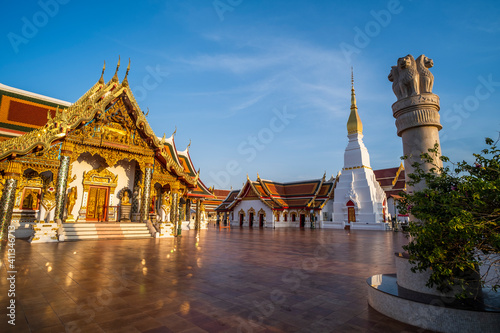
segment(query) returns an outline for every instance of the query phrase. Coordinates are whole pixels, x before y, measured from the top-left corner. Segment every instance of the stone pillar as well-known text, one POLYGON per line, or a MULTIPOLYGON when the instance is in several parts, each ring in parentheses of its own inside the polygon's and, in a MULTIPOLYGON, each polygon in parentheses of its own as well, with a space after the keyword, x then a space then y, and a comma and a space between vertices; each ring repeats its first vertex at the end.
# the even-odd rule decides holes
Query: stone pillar
POLYGON ((19 163, 14 161, 10 161, 7 168, 5 172, 5 182, 0 203, 0 239, 7 239, 8 235, 8 228, 11 222, 13 208, 14 208, 17 183, 22 172, 22 165, 19 163))
POLYGON ((149 211, 150 205, 150 199, 151 185, 153 170, 153 161, 149 162, 151 163, 146 163, 145 166, 143 184, 143 194, 141 204, 140 212, 141 216, 140 221, 142 222, 146 222, 148 218, 149 211))
MULTIPOLYGON (((419 156, 423 153, 427 153, 429 148, 433 148, 436 143, 440 145, 439 135, 438 131, 442 129, 439 112, 440 108, 439 97, 432 93, 433 76, 428 69, 433 66, 432 60, 422 55, 415 61, 411 54, 398 60, 398 66, 394 66, 388 79, 393 82, 393 89, 398 101, 392 105, 393 115, 396 119, 397 135, 402 138, 404 155, 408 157, 404 162, 406 180, 409 180, 408 175, 414 172, 412 165, 416 162, 420 163, 423 170, 428 171, 434 166, 423 162, 419 156), (408 79, 408 73, 413 73, 413 80, 408 79)), ((422 183, 413 187, 408 186, 408 192, 422 190, 426 185, 422 183)), ((441 151, 439 147, 439 155, 433 156, 435 164, 442 166, 440 159, 441 151)))
POLYGON ((54 216, 55 222, 59 223, 63 221, 65 204, 67 183, 69 174, 69 170, 71 162, 71 156, 74 148, 72 143, 65 141, 62 145, 61 151, 60 164, 57 176, 56 186, 55 209, 55 214, 54 216))

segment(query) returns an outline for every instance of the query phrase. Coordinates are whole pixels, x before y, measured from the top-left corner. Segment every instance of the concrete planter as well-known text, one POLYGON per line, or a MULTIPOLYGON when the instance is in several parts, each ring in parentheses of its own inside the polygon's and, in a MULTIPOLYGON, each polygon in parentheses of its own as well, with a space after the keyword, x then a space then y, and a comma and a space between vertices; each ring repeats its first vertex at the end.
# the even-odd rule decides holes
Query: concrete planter
MULTIPOLYGON (((454 297, 454 295, 461 292, 463 290, 458 286, 453 286, 450 291, 445 293, 441 292, 435 288, 430 288, 425 285, 429 279, 431 272, 427 271, 421 272, 412 272, 411 269, 412 265, 409 263, 408 256, 400 253, 396 253, 395 259, 397 271, 397 282, 399 286, 416 292, 446 297, 454 297)), ((480 296, 481 289, 480 284, 480 277, 478 273, 472 273, 476 275, 469 277, 477 282, 469 291, 476 296, 480 296)))

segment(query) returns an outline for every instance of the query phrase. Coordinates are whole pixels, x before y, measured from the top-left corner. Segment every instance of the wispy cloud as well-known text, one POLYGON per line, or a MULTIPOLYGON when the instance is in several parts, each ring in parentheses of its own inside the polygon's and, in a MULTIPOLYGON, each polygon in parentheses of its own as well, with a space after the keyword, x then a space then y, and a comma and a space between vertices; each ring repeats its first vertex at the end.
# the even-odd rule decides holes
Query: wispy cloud
POLYGON ((233 113, 234 112, 246 109, 257 103, 263 99, 268 94, 263 94, 251 98, 232 108, 233 113))
MULTIPOLYGON (((264 39, 260 36, 258 41, 251 38, 245 39, 245 47, 233 47, 229 53, 226 48, 207 54, 171 59, 186 71, 220 73, 224 75, 232 75, 236 81, 246 77, 251 77, 250 84, 243 84, 239 83, 237 89, 229 84, 227 89, 216 89, 212 91, 190 92, 194 95, 234 95, 233 97, 240 95, 241 99, 234 99, 235 103, 226 109, 233 112, 243 110, 264 101, 267 96, 272 95, 276 98, 278 94, 284 99, 293 100, 294 106, 307 109, 312 112, 323 112, 334 116, 339 115, 340 106, 335 101, 346 99, 346 85, 349 75, 349 67, 345 62, 343 55, 334 49, 326 49, 298 40, 287 40, 271 37, 264 39)), ((235 38, 239 38, 206 33, 203 37, 219 42, 223 37, 225 46, 235 38)), ((235 45, 239 44, 236 40, 235 45)))
POLYGON ((480 31, 493 34, 495 33, 499 33, 500 31, 500 23, 499 21, 491 22, 483 22, 479 21, 477 22, 472 23, 470 22, 466 22, 466 27, 472 30, 480 31))

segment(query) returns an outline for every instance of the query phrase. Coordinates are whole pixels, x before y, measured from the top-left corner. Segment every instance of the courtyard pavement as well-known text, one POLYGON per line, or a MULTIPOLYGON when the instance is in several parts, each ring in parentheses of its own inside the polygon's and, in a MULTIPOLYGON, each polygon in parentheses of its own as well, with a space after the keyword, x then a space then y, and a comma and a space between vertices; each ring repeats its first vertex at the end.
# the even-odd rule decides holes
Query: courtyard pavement
POLYGON ((275 229, 224 229, 220 231, 213 228, 199 232, 183 230, 183 236, 177 239, 110 240, 35 244, 19 239, 15 242, 15 298, 8 296, 10 282, 6 278, 8 269, 7 250, 3 241, 1 252, 2 261, 0 287, 1 312, 0 332, 145 332, 149 333, 174 332, 424 332, 424 330, 395 321, 371 309, 367 303, 366 278, 374 274, 395 273, 394 254, 407 241, 401 233, 369 231, 275 229), (15 327, 8 324, 6 313, 10 299, 15 299, 15 327))

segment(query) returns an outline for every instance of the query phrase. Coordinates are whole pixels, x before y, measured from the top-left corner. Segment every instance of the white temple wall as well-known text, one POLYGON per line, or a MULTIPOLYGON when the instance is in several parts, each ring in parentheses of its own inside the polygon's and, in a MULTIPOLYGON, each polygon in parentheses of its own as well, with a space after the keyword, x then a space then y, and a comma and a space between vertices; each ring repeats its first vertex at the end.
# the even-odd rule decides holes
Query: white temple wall
POLYGON ((117 197, 118 193, 124 188, 128 187, 132 192, 133 190, 135 174, 135 170, 136 162, 134 161, 121 160, 115 166, 107 168, 109 171, 118 176, 117 181, 117 185, 115 193, 115 197, 112 202, 110 197, 110 204, 108 205, 112 205, 116 206, 120 204, 120 200, 117 197))
MULTIPOLYGON (((68 176, 70 180, 76 174, 76 179, 72 182, 68 184, 68 190, 76 185, 77 191, 77 199, 72 211, 67 213, 73 215, 78 223, 79 213, 82 206, 87 199, 84 195, 84 189, 83 185, 84 173, 99 168, 102 162, 102 158, 96 155, 92 156, 89 154, 82 154, 76 161, 72 163, 72 174, 68 176)), ((117 176, 117 186, 114 193, 110 193, 108 206, 118 206, 120 200, 116 197, 120 190, 127 186, 131 190, 133 190, 134 179, 135 175, 135 168, 136 162, 134 161, 120 160, 115 166, 106 168, 111 172, 117 176)))
MULTIPOLYGON (((264 223, 264 227, 272 227, 272 218, 273 220, 272 210, 260 200, 258 199, 256 200, 243 200, 236 204, 232 211, 234 217, 231 221, 231 226, 239 226, 240 220, 240 210, 244 210, 245 214, 243 222, 243 226, 249 227, 249 212, 253 207, 254 213, 253 227, 259 227, 259 212, 261 209, 265 212, 264 223)), ((229 218, 231 218, 231 211, 229 214, 229 218)))

